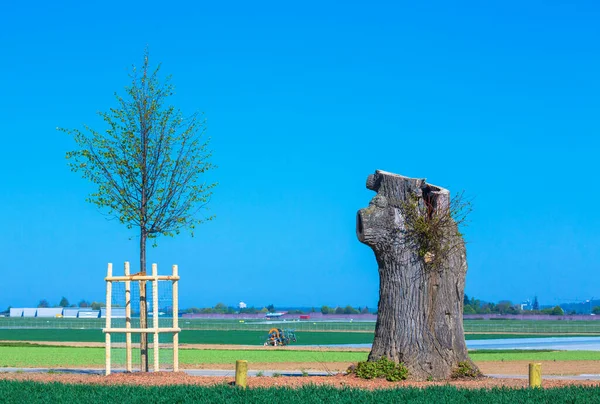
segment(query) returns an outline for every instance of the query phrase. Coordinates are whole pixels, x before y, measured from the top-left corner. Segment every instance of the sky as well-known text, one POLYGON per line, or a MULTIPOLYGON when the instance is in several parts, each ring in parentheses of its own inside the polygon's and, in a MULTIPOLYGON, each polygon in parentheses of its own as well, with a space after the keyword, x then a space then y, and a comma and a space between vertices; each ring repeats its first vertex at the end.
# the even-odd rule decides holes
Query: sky
POLYGON ((177 91, 170 101, 185 113, 204 112, 216 169, 205 180, 219 182, 209 206, 216 219, 200 227, 195 234, 159 239, 157 247, 148 249, 148 261, 158 263, 160 273, 169 272, 172 264, 180 265, 180 306, 212 306, 216 303, 287 306, 353 305, 375 307, 378 300, 378 271, 373 252, 355 238, 355 215, 375 194, 365 188, 366 177, 377 169, 421 178, 472 198, 474 208, 466 232, 468 255, 467 294, 486 301, 511 300, 516 303, 537 295, 541 305, 600 297, 600 219, 594 203, 600 199, 597 162, 600 145, 600 6, 597 2, 537 1, 489 2, 322 2, 59 2, 4 2, 0 12, 0 201, 4 215, 0 241, 0 308, 34 306, 43 298, 56 305, 63 295, 73 302, 104 299, 106 264, 112 262, 119 274, 125 261, 138 265, 138 235, 84 201, 94 187, 68 168, 64 153, 75 148, 74 141, 56 127, 106 129, 97 113, 116 106, 114 93, 124 94, 132 65, 141 65, 146 47, 152 64, 171 76, 177 91))

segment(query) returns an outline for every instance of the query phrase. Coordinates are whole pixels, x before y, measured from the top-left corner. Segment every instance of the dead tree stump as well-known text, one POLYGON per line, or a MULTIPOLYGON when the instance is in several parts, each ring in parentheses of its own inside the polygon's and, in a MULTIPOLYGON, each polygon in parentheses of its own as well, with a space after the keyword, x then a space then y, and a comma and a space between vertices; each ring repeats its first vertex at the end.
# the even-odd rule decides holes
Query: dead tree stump
POLYGON ((443 237, 435 238, 437 243, 454 243, 438 246, 425 245, 412 237, 406 207, 415 206, 418 215, 431 215, 440 211, 449 213, 450 195, 448 190, 429 184, 423 179, 410 178, 378 170, 367 178, 367 188, 378 193, 366 208, 359 210, 357 217, 357 235, 359 240, 373 249, 379 267, 380 285, 377 321, 374 340, 369 360, 376 360, 384 356, 396 362, 402 362, 409 369, 411 377, 418 379, 449 379, 460 364, 480 373, 468 356, 463 330, 463 300, 467 265, 465 244, 452 218, 449 232, 447 228, 443 237), (437 257, 433 251, 439 252, 437 257))

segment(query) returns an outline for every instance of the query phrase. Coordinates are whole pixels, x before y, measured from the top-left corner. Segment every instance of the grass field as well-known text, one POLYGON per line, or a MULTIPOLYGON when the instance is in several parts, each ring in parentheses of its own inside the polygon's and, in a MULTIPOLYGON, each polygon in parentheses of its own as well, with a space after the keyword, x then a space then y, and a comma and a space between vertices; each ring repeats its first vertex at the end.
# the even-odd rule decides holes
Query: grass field
POLYGON ((46 384, 31 382, 0 381, 0 397, 6 402, 48 403, 67 402, 71 404, 96 402, 109 403, 135 402, 144 403, 269 403, 397 403, 401 402, 420 403, 482 403, 486 404, 505 403, 594 403, 599 402, 600 388, 574 386, 565 388, 537 389, 516 389, 500 388, 475 390, 461 389, 450 386, 439 386, 423 388, 400 388, 369 391, 358 389, 308 386, 297 389, 283 388, 260 388, 243 390, 224 385, 215 387, 183 386, 148 387, 132 386, 67 385, 58 383, 46 384))
MULTIPOLYGON (((374 335, 374 322, 272 322, 258 321, 181 319, 180 325, 182 329, 179 340, 183 344, 215 344, 262 345, 270 328, 275 327, 296 329, 297 340, 296 345, 370 344, 374 335)), ((101 330, 105 323, 105 319, 24 318, 0 318, 0 340, 17 341, 41 341, 104 342, 104 335, 101 330)), ((468 320, 464 322, 466 333, 464 337, 468 340, 490 339, 600 335, 600 321, 538 321, 516 320, 468 320)), ((165 326, 171 326, 167 318, 165 326)))
MULTIPOLYGON (((366 360, 368 353, 364 352, 276 350, 222 350, 182 349, 179 356, 181 365, 218 364, 232 364, 239 359, 245 359, 252 363, 317 362, 321 363, 338 362, 355 362, 366 360)), ((25 344, 6 344, 0 345, 0 367, 102 367, 104 363, 104 348, 72 347, 40 346, 25 344)), ((600 360, 600 351, 484 351, 471 351, 470 356, 475 362, 494 361, 541 361, 600 360)))
MULTIPOLYGON (((0 329, 0 340, 17 341, 69 341, 92 342, 104 342, 104 335, 101 330, 96 329, 90 330, 64 329, 0 329)), ((267 331, 230 331, 208 330, 185 330, 180 333, 180 344, 225 344, 248 345, 262 345, 266 339, 267 331)), ((372 343, 374 333, 336 332, 296 332, 298 340, 297 344, 308 345, 354 344, 372 343)))
POLYGON ((596 361, 600 360, 600 351, 561 351, 539 350, 479 350, 470 352, 469 355, 475 362, 496 361, 596 361))
MULTIPOLYGON (((0 340, 15 341, 39 341, 104 342, 104 335, 100 329, 16 329, 0 329, 0 340)), ((180 344, 223 344, 246 345, 262 345, 266 339, 267 331, 234 331, 212 330, 183 330, 180 334, 180 344)), ((365 332, 339 332, 296 332, 297 338, 295 345, 319 345, 342 344, 367 344, 373 341, 374 334, 365 332)), ((549 337, 564 336, 580 336, 577 334, 555 335, 507 334, 465 334, 467 340, 486 339, 515 338, 549 337)))
MULTIPOLYGON (((214 364, 232 364, 239 359, 247 360, 252 363, 318 362, 324 363, 333 362, 355 362, 366 359, 368 353, 363 352, 315 351, 247 350, 194 350, 182 349, 179 353, 180 364, 185 365, 214 364)), ((0 346, 0 367, 103 367, 105 362, 104 348, 32 346, 0 346)), ((148 355, 152 358, 152 349, 148 355)))
POLYGON ((492 320, 464 320, 464 327, 466 333, 502 333, 511 334, 515 333, 528 334, 586 334, 584 335, 596 334, 600 335, 600 320, 586 321, 541 320, 509 320, 500 318, 492 320))

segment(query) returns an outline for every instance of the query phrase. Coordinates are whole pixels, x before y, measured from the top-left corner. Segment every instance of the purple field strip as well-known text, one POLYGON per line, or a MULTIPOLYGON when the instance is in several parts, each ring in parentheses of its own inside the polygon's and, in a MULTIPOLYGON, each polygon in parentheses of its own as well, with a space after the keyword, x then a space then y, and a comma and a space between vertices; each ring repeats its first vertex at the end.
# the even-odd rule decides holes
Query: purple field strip
MULTIPOLYGON (((267 318, 264 313, 252 314, 218 314, 210 313, 212 314, 196 313, 187 313, 182 315, 182 318, 197 319, 209 319, 232 320, 240 319, 247 320, 255 319, 256 320, 263 320, 267 318)), ((357 314, 353 315, 337 314, 329 314, 325 315, 319 312, 320 313, 308 313, 307 316, 311 317, 307 320, 325 321, 323 320, 358 321, 376 321, 378 315, 372 314, 357 314)), ((299 320, 301 315, 297 314, 285 314, 279 317, 273 318, 273 320, 299 320)))
POLYGON ((590 315, 565 315, 561 316, 541 314, 533 314, 529 315, 525 314, 500 315, 496 314, 469 314, 462 317, 466 320, 528 320, 535 321, 539 320, 564 321, 591 321, 600 320, 600 316, 590 315))
MULTIPOLYGON (((563 321, 591 321, 600 320, 600 316, 580 315, 568 315, 560 316, 536 314, 534 315, 506 315, 484 314, 463 315, 465 320, 525 320, 536 321, 540 320, 563 321)), ((310 316, 310 320, 321 321, 331 320, 350 321, 377 321, 377 314, 323 314, 319 312, 304 314, 310 316)), ((221 314, 187 313, 182 315, 183 318, 198 319, 243 320, 262 320, 266 318, 264 313, 250 314, 221 314)), ((274 319, 296 320, 300 319, 300 314, 285 314, 274 319)))

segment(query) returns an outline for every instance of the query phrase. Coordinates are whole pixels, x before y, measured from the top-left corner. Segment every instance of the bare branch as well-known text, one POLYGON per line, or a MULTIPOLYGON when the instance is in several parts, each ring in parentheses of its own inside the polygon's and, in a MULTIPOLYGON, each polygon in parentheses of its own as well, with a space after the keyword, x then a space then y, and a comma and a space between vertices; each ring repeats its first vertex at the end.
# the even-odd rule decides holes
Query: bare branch
POLYGON ((158 76, 159 68, 150 72, 146 57, 142 70, 134 69, 130 76, 132 81, 124 97, 116 95, 118 106, 100 114, 108 127, 102 134, 85 126, 88 136, 77 130, 66 131, 74 137, 79 149, 68 153, 71 169, 78 172, 97 185, 97 190, 87 199, 99 207, 107 210, 110 215, 129 227, 140 227, 140 232, 154 236, 159 234, 172 235, 187 227, 191 232, 196 225, 212 217, 199 217, 199 212, 205 209, 215 185, 199 181, 202 174, 216 167, 208 161, 213 156, 208 147, 209 140, 202 140, 204 132, 204 123, 196 113, 184 119, 179 109, 165 104, 174 91, 168 79, 161 83, 158 76))

